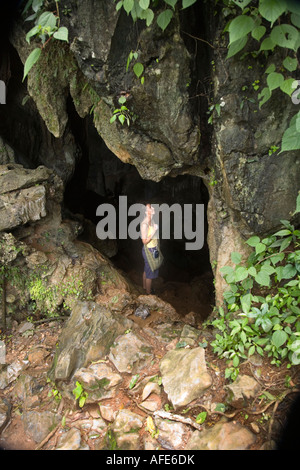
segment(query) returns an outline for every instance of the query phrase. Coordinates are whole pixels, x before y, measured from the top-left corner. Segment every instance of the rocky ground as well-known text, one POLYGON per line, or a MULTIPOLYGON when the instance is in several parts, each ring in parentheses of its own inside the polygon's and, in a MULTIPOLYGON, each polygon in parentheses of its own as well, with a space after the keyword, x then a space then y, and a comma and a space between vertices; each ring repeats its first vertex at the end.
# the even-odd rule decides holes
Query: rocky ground
POLYGON ((76 372, 76 378, 84 388, 78 401, 72 393, 62 396, 48 375, 59 339, 64 326, 62 322, 54 321, 34 325, 28 322, 16 323, 6 336, 6 364, 2 366, 0 374, 0 421, 1 431, 0 446, 4 449, 32 450, 77 449, 105 450, 124 449, 138 450, 171 449, 236 449, 265 450, 274 448, 274 441, 282 423, 297 380, 297 370, 287 372, 285 366, 274 368, 260 358, 254 357, 241 367, 239 379, 233 384, 224 379, 225 363, 214 355, 210 347, 211 331, 179 322, 161 323, 151 316, 144 320, 131 316, 137 325, 116 339, 109 354, 76 372), (95 383, 104 389, 101 400, 94 395, 95 383), (288 389, 286 381, 286 375, 290 376, 288 389), (202 378, 199 384, 199 374, 202 378))

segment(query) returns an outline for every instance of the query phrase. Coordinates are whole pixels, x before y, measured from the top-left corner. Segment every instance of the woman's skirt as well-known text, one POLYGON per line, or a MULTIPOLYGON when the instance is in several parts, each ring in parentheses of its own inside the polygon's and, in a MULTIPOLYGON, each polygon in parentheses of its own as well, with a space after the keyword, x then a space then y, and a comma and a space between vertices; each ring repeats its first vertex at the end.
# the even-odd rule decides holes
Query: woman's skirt
MULTIPOLYGON (((144 271, 146 274, 146 278, 149 279, 155 279, 157 278, 159 273, 159 269, 157 269, 154 271, 152 271, 148 262, 144 247, 143 245, 142 252, 142 253, 144 261, 144 271)), ((157 248, 148 248, 151 253, 157 248)))

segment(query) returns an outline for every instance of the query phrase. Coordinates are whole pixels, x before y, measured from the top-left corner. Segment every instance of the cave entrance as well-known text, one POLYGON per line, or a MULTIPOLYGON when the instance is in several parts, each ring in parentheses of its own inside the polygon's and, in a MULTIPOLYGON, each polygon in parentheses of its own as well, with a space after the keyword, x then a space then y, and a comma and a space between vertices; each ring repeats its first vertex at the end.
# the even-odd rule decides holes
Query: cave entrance
MULTIPOLYGON (((119 196, 127 196, 127 206, 137 203, 167 204, 171 207, 174 203, 185 204, 192 204, 193 209, 198 204, 204 204, 204 244, 201 250, 185 250, 185 240, 174 239, 171 232, 171 240, 161 239, 161 247, 164 257, 164 263, 159 272, 159 276, 152 284, 155 295, 168 302, 176 309, 179 314, 184 316, 193 312, 198 321, 207 318, 211 312, 214 299, 213 275, 209 258, 209 251, 207 243, 207 217, 208 191, 201 178, 188 175, 173 177, 168 176, 159 182, 143 180, 134 166, 122 162, 111 152, 97 132, 90 116, 82 120, 76 113, 69 109, 73 133, 81 150, 81 155, 72 178, 66 186, 64 203, 67 210, 84 218, 84 230, 79 237, 97 247, 96 226, 101 218, 96 216, 96 209, 100 204, 109 203, 114 205, 118 214, 119 196)), ((103 251, 117 268, 121 269, 136 285, 142 287, 143 262, 141 240, 133 240, 129 238, 123 240, 107 241, 103 251)), ((128 216, 128 223, 132 220, 128 216)))

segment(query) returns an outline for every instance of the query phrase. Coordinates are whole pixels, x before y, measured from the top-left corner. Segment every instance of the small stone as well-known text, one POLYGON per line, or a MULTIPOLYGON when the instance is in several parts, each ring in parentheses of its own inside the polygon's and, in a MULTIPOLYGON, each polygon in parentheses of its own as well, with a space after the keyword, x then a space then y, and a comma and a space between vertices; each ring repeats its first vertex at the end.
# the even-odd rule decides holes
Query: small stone
POLYGON ((159 417, 155 417, 155 424, 158 430, 157 441, 166 449, 171 450, 175 450, 180 449, 183 445, 185 440, 190 434, 190 427, 182 423, 167 420, 159 417))
POLYGON ((247 375, 239 375, 236 381, 226 387, 228 391, 227 402, 232 406, 236 408, 241 408, 247 406, 248 402, 256 396, 259 392, 261 388, 257 381, 253 378, 247 375))
POLYGON ((147 306, 140 306, 135 310, 134 315, 139 317, 143 319, 146 319, 149 315, 150 317, 150 312, 147 306))
POLYGON ((34 327, 33 323, 29 322, 23 322, 18 326, 17 331, 20 335, 21 334, 28 330, 34 330, 35 327, 34 327))
POLYGON ((130 333, 123 335, 119 337, 115 340, 116 345, 112 347, 110 351, 109 358, 113 363, 119 372, 128 372, 135 373, 143 367, 149 362, 153 359, 152 349, 143 339, 134 333, 130 332, 130 333))
POLYGON ((251 425, 250 426, 252 430, 255 434, 258 434, 260 431, 260 429, 258 425, 256 425, 258 424, 253 422, 249 424, 251 425))
POLYGON ((141 403, 140 406, 147 411, 153 412, 159 410, 161 407, 161 400, 159 396, 153 394, 146 400, 141 403))
POLYGON ((75 428, 71 428, 68 432, 63 435, 59 440, 58 445, 55 450, 79 450, 81 445, 81 434, 79 430, 75 428))
POLYGON ((118 412, 118 413, 112 427, 113 434, 116 441, 117 448, 120 450, 139 450, 139 443, 140 437, 138 432, 142 428, 143 424, 143 417, 139 415, 128 410, 122 410, 118 412))
POLYGON ((144 400, 152 393, 160 394, 161 393, 161 389, 157 382, 148 382, 144 388, 142 395, 142 400, 144 400))
POLYGON ((106 420, 106 421, 113 422, 115 418, 117 413, 111 406, 107 405, 100 405, 100 411, 102 418, 106 420))

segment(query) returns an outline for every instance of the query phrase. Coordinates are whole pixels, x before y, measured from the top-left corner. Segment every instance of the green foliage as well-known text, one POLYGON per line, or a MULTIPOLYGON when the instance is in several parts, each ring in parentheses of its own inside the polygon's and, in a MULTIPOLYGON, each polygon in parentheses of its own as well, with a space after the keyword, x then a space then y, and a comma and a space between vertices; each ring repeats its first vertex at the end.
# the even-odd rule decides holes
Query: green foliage
POLYGON ((129 384, 129 389, 130 389, 134 388, 140 376, 141 375, 137 374, 133 376, 129 384))
POLYGON ((38 60, 45 45, 53 38, 60 41, 64 41, 68 42, 68 30, 65 26, 60 26, 60 19, 58 1, 55 2, 56 6, 56 12, 54 13, 50 11, 43 11, 44 0, 29 0, 26 5, 23 11, 23 15, 25 15, 31 6, 34 13, 25 19, 25 21, 34 21, 34 25, 26 35, 26 41, 30 44, 31 38, 39 38, 42 44, 42 48, 38 47, 33 50, 25 61, 23 80, 24 81, 29 72, 38 60))
MULTIPOLYGON (((224 294, 224 307, 220 307, 218 316, 211 324, 219 330, 212 344, 214 352, 230 361, 230 366, 226 371, 226 377, 234 380, 238 375, 240 361, 246 359, 255 353, 263 356, 267 354, 273 364, 280 365, 284 359, 288 362, 288 367, 300 364, 300 310, 299 306, 300 294, 300 231, 295 229, 290 222, 282 220, 282 229, 273 234, 262 239, 257 236, 253 236, 245 242, 254 249, 244 264, 241 255, 236 252, 231 253, 231 260, 234 266, 225 266, 220 269, 229 288, 224 294)), ((299 197, 298 195, 296 212, 299 212, 299 197)))
POLYGON ((125 96, 121 96, 118 101, 121 106, 120 108, 116 108, 113 112, 113 116, 110 119, 110 123, 112 123, 116 121, 117 118, 119 121, 122 125, 126 122, 128 126, 136 119, 136 116, 125 106, 126 100, 125 96))
POLYGON ((173 18, 176 6, 181 4, 181 8, 184 9, 189 7, 194 4, 198 0, 163 0, 164 8, 163 10, 156 14, 156 12, 159 2, 156 0, 113 0, 118 3, 116 5, 116 10, 118 11, 123 8, 127 14, 132 16, 133 21, 136 21, 138 19, 145 21, 147 27, 151 25, 155 19, 158 26, 164 31, 168 26, 173 18))
POLYGON ((84 391, 83 387, 79 381, 76 381, 76 386, 73 390, 72 392, 75 397, 76 400, 78 400, 78 404, 81 409, 84 405, 88 397, 88 393, 85 391, 84 391))
POLYGON ((61 301, 64 310, 70 310, 76 300, 86 300, 92 297, 90 293, 85 296, 83 282, 77 278, 72 278, 66 281, 56 285, 52 284, 48 284, 39 274, 30 276, 27 283, 31 300, 35 303, 35 310, 48 317, 55 317, 59 315, 59 306, 61 301))
MULTIPOLYGON (((279 89, 288 96, 292 96, 296 82, 291 73, 298 69, 298 63, 297 54, 300 44, 300 5, 296 2, 285 0, 261 0, 257 2, 253 0, 222 0, 235 16, 227 24, 224 31, 229 33, 229 41, 227 58, 231 58, 244 49, 251 37, 257 42, 257 50, 251 53, 257 57, 262 54, 267 55, 278 47, 286 50, 286 55, 281 64, 276 68, 273 63, 265 72, 267 74, 266 85, 258 95, 260 109, 270 98, 274 90, 279 89), (240 10, 236 10, 236 5, 240 6, 240 10)), ((282 145, 281 152, 300 149, 299 124, 298 129, 293 118, 282 139, 282 145)))

